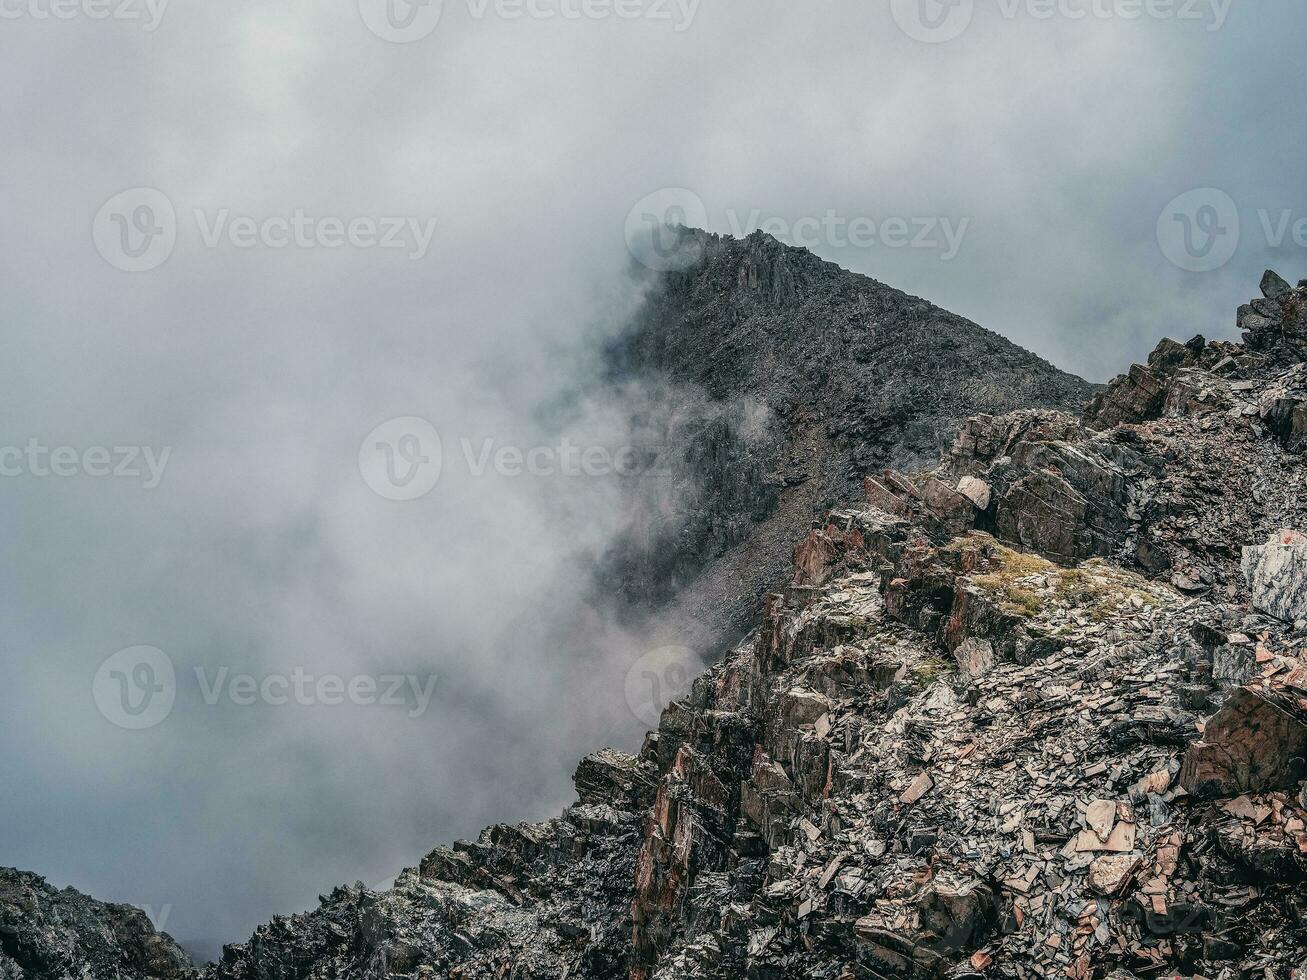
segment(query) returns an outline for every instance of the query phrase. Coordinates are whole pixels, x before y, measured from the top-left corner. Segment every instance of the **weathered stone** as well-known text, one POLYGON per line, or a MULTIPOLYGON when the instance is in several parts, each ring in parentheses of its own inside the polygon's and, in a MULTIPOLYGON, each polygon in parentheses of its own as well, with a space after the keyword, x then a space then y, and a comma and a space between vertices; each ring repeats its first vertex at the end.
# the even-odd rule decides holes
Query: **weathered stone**
POLYGON ((1266 270, 1260 284, 1260 289, 1264 297, 1269 300, 1279 301, 1287 297, 1292 291, 1291 285, 1273 270, 1266 270))
POLYGON ((1116 379, 1091 401, 1085 415, 1085 423, 1095 428, 1107 428, 1114 425, 1136 423, 1160 417, 1166 394, 1166 387, 1163 375, 1151 368, 1136 364, 1132 366, 1126 375, 1116 379))
POLYGON ((989 886, 978 881, 955 882, 946 880, 937 880, 916 899, 921 928, 931 936, 930 946, 953 959, 982 945, 992 934, 1000 919, 994 892, 989 886))
POLYGON ((906 936, 880 927, 878 920, 871 917, 857 920, 854 926, 854 933, 858 942, 863 945, 876 976, 897 977, 907 980, 929 980, 942 975, 948 963, 940 954, 906 936))
POLYGON ((1091 864, 1088 871, 1090 887, 1101 896, 1112 896, 1118 894, 1129 880, 1141 863, 1140 857, 1124 854, 1115 854, 1098 857, 1091 864))
POLYGON ((1148 367, 1158 372, 1169 373, 1186 364, 1192 363, 1196 355, 1200 353, 1205 343, 1202 337, 1197 337, 1188 344, 1182 344, 1170 338, 1163 338, 1148 358, 1148 367))
POLYGON ((1063 562, 1071 563, 1092 554, 1083 531, 1088 505, 1088 500, 1060 474, 1052 471, 1038 471, 1018 480, 1000 502, 997 525, 1000 537, 1018 543, 1024 548, 1063 562))
POLYGON ((1209 798, 1293 787, 1307 772, 1307 725, 1304 720, 1247 688, 1239 688, 1233 692, 1224 707, 1208 721, 1201 741, 1191 745, 1186 753, 1180 777, 1181 784, 1196 797, 1209 798))
POLYGON ((1244 547, 1242 568, 1255 607, 1286 622, 1295 622, 1307 618, 1307 537, 1293 531, 1283 531, 1264 546, 1244 547))
POLYGON ((583 759, 576 769, 573 779, 581 804, 611 804, 615 802, 627 808, 640 808, 650 803, 655 787, 654 773, 634 756, 608 747, 583 759))
POLYGON ((993 645, 988 641, 970 637, 954 650, 954 656, 958 662, 959 670, 964 680, 971 680, 983 675, 992 669, 996 661, 993 645))
POLYGON ((992 497, 992 491, 988 483, 978 478, 971 476, 963 476, 959 482, 957 490, 971 501, 977 509, 983 511, 988 510, 992 497))
POLYGON ((1116 821, 1117 807, 1115 801, 1105 800, 1096 800, 1089 804, 1086 813, 1086 822, 1089 828, 1097 834, 1100 840, 1106 842, 1109 838, 1116 821))

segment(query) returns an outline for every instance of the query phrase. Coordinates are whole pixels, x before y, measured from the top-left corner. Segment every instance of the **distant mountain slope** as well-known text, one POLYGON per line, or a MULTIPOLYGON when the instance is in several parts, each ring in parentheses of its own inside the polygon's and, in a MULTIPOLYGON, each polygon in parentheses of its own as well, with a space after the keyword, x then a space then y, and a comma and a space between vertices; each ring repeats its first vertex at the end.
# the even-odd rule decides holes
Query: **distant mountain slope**
POLYGON ((612 379, 637 391, 641 400, 633 425, 636 440, 662 454, 658 475, 637 485, 626 530, 609 557, 609 580, 628 601, 653 610, 679 605, 670 634, 710 656, 734 639, 732 632, 750 619, 761 593, 789 568, 789 549, 821 509, 858 499, 862 477, 887 466, 910 469, 935 461, 967 416, 1032 407, 1080 411, 1095 387, 964 318, 758 232, 743 241, 689 229, 680 232, 681 270, 658 274, 635 321, 607 356, 612 379))
POLYGON ((194 976, 190 957, 166 934, 157 932, 145 913, 134 907, 99 902, 70 888, 58 891, 36 874, 0 868, 0 980, 169 980, 194 976))

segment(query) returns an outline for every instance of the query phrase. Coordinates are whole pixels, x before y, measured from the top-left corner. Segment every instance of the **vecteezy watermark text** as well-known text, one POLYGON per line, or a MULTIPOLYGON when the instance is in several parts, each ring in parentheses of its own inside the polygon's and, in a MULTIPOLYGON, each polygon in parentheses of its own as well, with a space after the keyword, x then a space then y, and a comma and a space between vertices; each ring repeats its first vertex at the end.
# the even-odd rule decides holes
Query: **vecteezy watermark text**
POLYGON ((66 21, 78 19, 140 22, 145 33, 153 33, 159 26, 171 0, 0 0, 0 20, 66 21))
POLYGON ((870 248, 874 247, 928 249, 940 251, 940 261, 950 261, 958 255, 971 220, 965 217, 955 220, 945 216, 897 217, 846 216, 831 209, 821 214, 790 219, 780 216, 764 216, 759 208, 744 214, 733 209, 726 209, 726 221, 732 235, 741 238, 759 230, 789 244, 814 249, 824 244, 836 248, 870 248))
MULTIPOLYGON (((829 209, 819 213, 792 217, 767 213, 758 208, 743 210, 729 207, 722 212, 728 233, 741 239, 759 230, 788 244, 801 247, 920 249, 937 252, 940 261, 951 261, 959 254, 971 225, 970 217, 934 215, 852 214, 829 209)), ((710 227, 709 210, 700 196, 687 188, 663 188, 640 199, 626 215, 625 236, 628 250, 640 263, 656 271, 672 271, 692 260, 678 229, 710 227)))
MULTIPOLYGON (((417 719, 425 714, 434 695, 438 674, 391 673, 346 675, 335 673, 315 674, 298 665, 288 672, 238 673, 225 666, 213 670, 197 665, 192 671, 203 703, 211 707, 225 701, 237 707, 298 705, 302 707, 346 705, 404 708, 409 718, 417 719)), ((118 651, 102 663, 92 682, 92 695, 103 717, 119 727, 139 731, 157 726, 172 713, 178 694, 178 676, 172 660, 163 650, 152 646, 137 646, 118 651)))
MULTIPOLYGON (((674 31, 683 32, 691 26, 702 0, 464 0, 468 15, 477 22, 492 17, 507 21, 561 21, 640 20, 670 23, 674 31)), ((364 22, 371 31, 383 40, 399 43, 411 43, 429 36, 438 26, 444 11, 444 0, 359 0, 360 13, 364 22)))
POLYGON ((1037 21, 1061 20, 1079 22, 1091 20, 1128 22, 1144 20, 1184 22, 1201 24, 1209 31, 1221 30, 1227 19, 1235 0, 891 0, 891 13, 898 27, 912 39, 929 43, 943 43, 961 36, 971 24, 978 8, 989 4, 1003 20, 1012 21, 1024 18, 1037 21))
POLYGON ((432 492, 447 466, 459 463, 470 477, 481 478, 492 474, 504 478, 626 478, 663 476, 664 455, 658 447, 586 445, 564 436, 550 442, 528 445, 506 442, 490 436, 476 438, 461 436, 457 439, 458 454, 446 461, 441 436, 429 421, 416 417, 402 417, 383 423, 365 437, 358 451, 358 465, 364 481, 375 493, 391 501, 416 500, 432 492))
POLYGON ((1189 272, 1209 272, 1222 268, 1234 258, 1242 241, 1260 236, 1261 246, 1278 250, 1291 244, 1307 250, 1307 216, 1292 209, 1278 208, 1259 208, 1252 212, 1254 220, 1250 220, 1231 195, 1219 188, 1205 187, 1184 192, 1166 204, 1158 218, 1156 229, 1157 241, 1165 257, 1176 266, 1189 272))
POLYGON ((296 209, 292 214, 263 217, 232 214, 228 208, 207 212, 196 208, 194 215, 204 246, 217 249, 225 240, 234 247, 241 249, 264 247, 276 250, 292 247, 306 249, 334 249, 347 246, 358 249, 407 249, 409 260, 418 261, 427 255, 435 232, 436 220, 397 216, 382 217, 358 216, 349 219, 311 216, 304 209, 296 209))
MULTIPOLYGON (((283 213, 258 215, 235 213, 229 208, 194 208, 192 214, 199 241, 207 249, 332 250, 343 249, 401 251, 409 261, 419 261, 427 256, 435 235, 437 219, 412 216, 317 216, 300 207, 283 213)), ((145 272, 159 267, 171 257, 179 241, 179 220, 172 200, 155 188, 139 187, 116 194, 102 206, 93 223, 93 240, 101 256, 113 267, 127 272, 145 272)))
POLYGON ((360 674, 347 677, 331 673, 315 675, 298 666, 288 673, 270 673, 259 676, 247 673, 233 673, 225 666, 210 675, 204 667, 197 666, 194 671, 205 705, 214 706, 224 699, 237 706, 268 705, 275 706, 294 704, 301 706, 350 704, 360 706, 407 707, 409 718, 418 718, 425 714, 435 690, 438 675, 392 674, 360 674))
POLYGON ((30 477, 35 478, 72 478, 79 477, 142 480, 143 489, 155 489, 161 482, 173 450, 170 445, 158 450, 149 446, 93 446, 82 449, 66 445, 49 447, 38 438, 32 437, 22 446, 0 446, 0 478, 30 477))

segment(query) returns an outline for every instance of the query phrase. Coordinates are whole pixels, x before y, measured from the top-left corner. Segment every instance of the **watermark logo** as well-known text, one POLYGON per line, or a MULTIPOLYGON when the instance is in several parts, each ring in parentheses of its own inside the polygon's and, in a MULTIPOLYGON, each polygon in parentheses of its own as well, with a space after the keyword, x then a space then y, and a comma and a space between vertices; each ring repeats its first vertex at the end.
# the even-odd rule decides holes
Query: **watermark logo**
MULTIPOLYGON (((1220 31, 1227 19, 1235 0, 993 0, 995 11, 1002 20, 1013 21, 1022 18, 1037 21, 1060 20, 1074 22, 1090 20, 1127 22, 1145 20, 1202 23, 1208 31, 1220 31)), ((976 13, 976 0, 891 0, 891 9, 894 20, 902 32, 915 40, 936 44, 951 41, 962 35, 970 26, 976 13)))
MULTIPOLYGON (((972 223, 969 217, 844 214, 831 208, 822 213, 791 217, 765 213, 759 207, 746 211, 730 208, 722 212, 729 234, 742 239, 759 230, 789 245, 815 250, 823 246, 834 248, 907 248, 937 251, 941 261, 951 261, 958 255, 972 223)), ((684 231, 688 228, 709 228, 709 213, 701 197, 686 188, 666 188, 643 197, 627 214, 624 233, 629 252, 639 263, 656 272, 670 272, 687 268, 699 258, 699 241, 684 231)))
POLYGON ((172 903, 165 903, 156 908, 151 904, 142 904, 138 906, 150 922, 156 932, 165 932, 174 907, 172 903))
POLYGON ((1218 270, 1230 262, 1249 233, 1260 238, 1258 244, 1268 249, 1279 250, 1291 244, 1301 249, 1307 249, 1307 217, 1291 209, 1257 208, 1255 225, 1244 221, 1245 215, 1233 198, 1223 190, 1207 187, 1185 192, 1169 202, 1160 214, 1157 225, 1157 239, 1164 256, 1173 264, 1186 271, 1203 273, 1218 270))
POLYGON ((177 694, 176 674, 172 660, 162 650, 151 646, 135 646, 118 651, 103 662, 94 677, 92 691, 95 702, 102 715, 113 724, 126 730, 145 730, 161 724, 172 712, 177 694))
MULTIPOLYGON (((347 248, 362 250, 403 251, 408 261, 425 259, 435 238, 436 218, 395 215, 317 216, 300 207, 283 213, 257 215, 235 213, 229 208, 194 208, 191 212, 199 242, 207 249, 332 250, 347 248)), ((159 267, 175 252, 179 236, 179 220, 173 202, 160 191, 149 188, 137 188, 117 194, 100 209, 93 224, 93 236, 98 252, 114 267, 127 272, 145 272, 159 267)))
POLYGON ((672 645, 651 650, 642 655, 628 670, 625 681, 625 694, 627 705, 635 717, 651 728, 658 727, 663 709, 669 704, 686 696, 691 690, 694 680, 703 670, 702 660, 688 647, 672 645))
POLYGON ((359 0, 359 10, 365 24, 378 38, 393 43, 406 44, 419 41, 430 35, 439 24, 443 11, 443 0, 359 0))
POLYGON ((275 707, 293 704, 303 707, 349 705, 407 708, 408 718, 417 719, 425 714, 434 695, 438 674, 424 675, 391 673, 344 676, 332 673, 313 675, 298 665, 288 673, 271 672, 258 677, 248 673, 233 673, 226 667, 221 667, 211 675, 203 666, 196 666, 194 672, 204 703, 212 708, 224 699, 241 708, 260 704, 275 707))
POLYGON ((904 33, 915 40, 927 43, 945 43, 958 37, 969 27, 975 12, 975 0, 891 0, 891 9, 894 20, 904 33))
POLYGON ((1180 195, 1166 205, 1157 221, 1157 239, 1166 258, 1179 268, 1193 272, 1207 272, 1221 268, 1233 258, 1239 246, 1241 231, 1239 208, 1229 194, 1216 188, 1199 188, 1180 195))
POLYGON ((98 21, 107 20, 140 22, 145 33, 153 33, 160 25, 170 0, 0 0, 0 20, 15 20, 26 19, 38 21, 54 20, 67 21, 77 19, 98 21))
POLYGON ((404 417, 390 420, 374 429, 363 441, 358 454, 358 465, 364 481, 379 496, 392 501, 411 501, 424 497, 436 487, 442 472, 442 443, 438 432, 429 421, 417 417, 404 417))
POLYGON ((23 446, 0 446, 0 478, 72 478, 79 477, 141 480, 144 489, 151 490, 159 487, 174 447, 166 446, 159 450, 149 446, 92 446, 82 450, 71 446, 47 447, 39 438, 33 437, 23 446))
POLYGON ((457 437, 457 452, 451 451, 445 459, 442 438, 432 424, 423 418, 407 417, 392 420, 376 428, 365 438, 359 450, 358 463, 365 484, 385 500, 406 501, 419 499, 430 493, 446 470, 458 464, 471 478, 482 478, 491 474, 503 478, 605 478, 626 479, 670 476, 667 454, 659 447, 626 445, 615 447, 578 443, 565 436, 549 443, 521 444, 490 437, 457 437))
POLYGON ((168 260, 176 247, 178 226, 175 210, 168 197, 155 188, 139 187, 121 192, 106 202, 97 213, 93 225, 93 237, 97 250, 110 265, 125 272, 143 272, 155 269, 168 260))
POLYGON ((664 188, 645 196, 630 209, 625 222, 625 238, 628 250, 637 261, 656 272, 669 272, 684 268, 693 263, 697 256, 691 243, 681 232, 686 228, 705 228, 709 225, 707 209, 702 199, 692 191, 684 188, 664 188))

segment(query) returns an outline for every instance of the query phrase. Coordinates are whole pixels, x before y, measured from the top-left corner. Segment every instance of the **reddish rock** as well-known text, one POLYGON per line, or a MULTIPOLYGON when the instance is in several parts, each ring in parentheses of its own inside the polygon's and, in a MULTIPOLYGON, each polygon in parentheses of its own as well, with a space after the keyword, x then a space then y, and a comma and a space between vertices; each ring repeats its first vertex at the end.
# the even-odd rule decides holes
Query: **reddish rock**
POLYGON ((1208 721, 1202 740, 1189 747, 1180 776, 1180 782, 1191 794, 1201 798, 1229 796, 1292 787, 1307 774, 1307 723, 1299 716, 1246 688, 1239 688, 1234 691, 1224 707, 1208 721))

